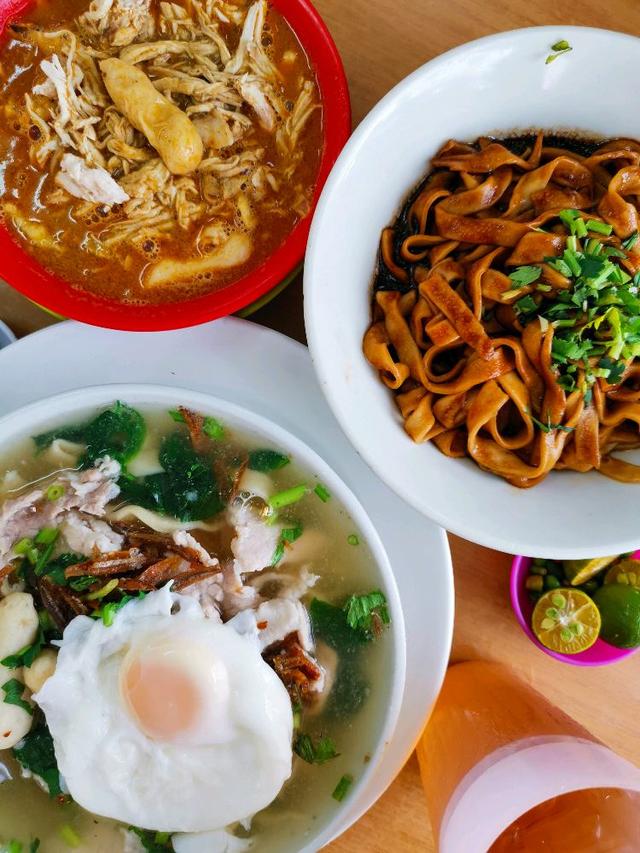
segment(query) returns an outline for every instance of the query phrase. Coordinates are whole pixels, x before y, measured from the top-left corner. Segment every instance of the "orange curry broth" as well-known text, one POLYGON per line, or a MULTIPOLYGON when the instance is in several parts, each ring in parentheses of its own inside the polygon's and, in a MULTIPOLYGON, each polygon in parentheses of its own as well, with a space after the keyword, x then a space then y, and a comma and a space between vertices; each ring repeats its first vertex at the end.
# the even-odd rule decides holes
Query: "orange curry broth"
MULTIPOLYGON (((44 200, 55 187, 54 175, 31 164, 29 158, 30 121, 24 109, 24 96, 31 91, 39 64, 48 54, 14 39, 9 24, 0 44, 0 114, 12 103, 19 107, 2 116, 0 123, 0 203, 9 201, 17 206, 20 214, 33 222, 42 223, 55 238, 55 249, 30 241, 6 215, 5 223, 18 242, 46 268, 79 288, 116 301, 132 303, 160 303, 175 302, 223 288, 255 269, 279 247, 301 218, 289 205, 285 187, 280 190, 279 215, 261 209, 261 203, 251 203, 259 223, 252 235, 253 251, 247 263, 215 273, 214 280, 173 283, 157 288, 144 288, 141 283, 144 271, 153 261, 165 258, 189 259, 201 255, 196 245, 197 235, 209 218, 185 229, 176 225, 173 230, 145 242, 144 247, 125 242, 117 244, 109 257, 93 255, 81 247, 90 234, 99 235, 104 222, 111 224, 125 218, 115 205, 113 211, 97 204, 85 221, 73 220, 71 203, 83 203, 78 198, 67 204, 47 207, 44 200)), ((316 81, 308 59, 293 30, 281 15, 269 6, 262 42, 282 76, 281 95, 291 106, 296 92, 296 82, 301 76, 316 81), (279 61, 287 50, 297 53, 295 61, 286 63, 279 61)), ((89 7, 89 0, 37 0, 15 23, 30 23, 47 30, 74 29, 73 21, 89 7)), ((297 168, 295 178, 306 190, 311 201, 323 147, 322 112, 317 108, 300 135, 306 152, 297 168)), ((270 164, 276 160, 275 137, 254 122, 256 139, 266 152, 264 162, 270 164)), ((221 24, 221 32, 233 54, 239 39, 240 27, 221 24)), ((243 150, 243 139, 220 152, 230 157, 243 150)), ((243 228, 237 213, 235 220, 226 220, 231 228, 243 228)), ((157 9, 158 0, 152 0, 152 10, 157 9)), ((320 102, 316 83, 315 101, 320 102)), ((188 8, 188 0, 180 3, 188 8)))

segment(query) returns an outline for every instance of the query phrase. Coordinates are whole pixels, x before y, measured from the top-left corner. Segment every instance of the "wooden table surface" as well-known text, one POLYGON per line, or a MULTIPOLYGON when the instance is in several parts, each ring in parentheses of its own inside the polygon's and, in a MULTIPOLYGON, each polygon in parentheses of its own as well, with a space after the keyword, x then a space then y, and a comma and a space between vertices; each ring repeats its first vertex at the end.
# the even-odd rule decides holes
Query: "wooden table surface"
MULTIPOLYGON (((588 25, 640 34, 640 4, 631 0, 535 0, 510 0, 509 4, 485 0, 316 0, 343 57, 351 89, 355 123, 361 120, 382 95, 415 68, 445 50, 472 39, 500 30, 537 25, 558 24, 558 38, 562 37, 562 25, 588 25)), ((478 657, 507 662, 524 678, 621 754, 640 765, 640 728, 636 725, 635 711, 640 701, 640 656, 612 667, 589 669, 561 665, 537 650, 520 631, 508 605, 508 576, 510 557, 450 536, 456 581, 456 622, 452 661, 478 657)), ((326 849, 332 853, 411 853, 435 851, 416 761, 413 757, 379 802, 347 833, 326 849)), ((298 339, 304 339, 300 280, 252 318, 298 339)), ((19 334, 25 334, 54 321, 0 282, 0 316, 19 334)))

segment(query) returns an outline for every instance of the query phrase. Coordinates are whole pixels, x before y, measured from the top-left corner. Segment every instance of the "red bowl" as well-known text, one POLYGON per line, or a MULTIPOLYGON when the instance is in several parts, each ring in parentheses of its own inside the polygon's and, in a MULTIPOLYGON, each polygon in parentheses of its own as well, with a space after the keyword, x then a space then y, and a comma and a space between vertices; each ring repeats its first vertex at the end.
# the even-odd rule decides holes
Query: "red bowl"
MULTIPOLYGON (((131 305, 103 298, 74 287, 58 276, 48 271, 22 248, 12 237, 5 226, 0 224, 0 275, 14 288, 51 312, 97 326, 131 331, 153 331, 183 328, 213 320, 240 310, 263 297, 282 282, 303 260, 313 212, 323 186, 331 169, 351 131, 351 110, 348 86, 342 62, 334 42, 325 24, 309 0, 271 0, 272 4, 286 19, 296 34, 308 56, 317 78, 323 109, 323 147, 311 211, 293 230, 276 251, 258 268, 218 291, 184 301, 159 305, 131 305)), ((32 0, 0 0, 0 39, 8 23, 30 6, 32 0)))

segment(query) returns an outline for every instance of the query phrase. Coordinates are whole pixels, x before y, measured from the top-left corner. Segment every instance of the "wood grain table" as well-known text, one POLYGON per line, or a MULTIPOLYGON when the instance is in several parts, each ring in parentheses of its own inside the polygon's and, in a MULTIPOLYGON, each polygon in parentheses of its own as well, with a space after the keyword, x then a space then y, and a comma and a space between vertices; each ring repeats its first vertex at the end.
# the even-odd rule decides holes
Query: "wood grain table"
MULTIPOLYGON (((496 31, 535 25, 558 24, 558 37, 562 38, 562 25, 581 25, 602 27, 640 34, 640 4, 635 0, 580 0, 511 0, 507 3, 487 0, 315 0, 343 55, 351 89, 355 122, 360 121, 384 93, 416 67, 453 46, 496 31)), ((519 629, 508 605, 509 556, 491 551, 451 536, 456 586, 456 624, 452 660, 483 658, 508 662, 524 678, 625 757, 640 764, 640 733, 635 712, 640 702, 640 656, 609 668, 585 669, 559 664, 536 649, 519 629)), ((326 849, 331 853, 428 853, 435 850, 416 761, 413 757, 379 802, 347 833, 326 849)), ((252 319, 303 341, 301 281, 297 280, 288 289, 252 319)), ((21 335, 55 321, 0 282, 0 316, 21 335)), ((428 557, 418 569, 429 571, 428 557)))

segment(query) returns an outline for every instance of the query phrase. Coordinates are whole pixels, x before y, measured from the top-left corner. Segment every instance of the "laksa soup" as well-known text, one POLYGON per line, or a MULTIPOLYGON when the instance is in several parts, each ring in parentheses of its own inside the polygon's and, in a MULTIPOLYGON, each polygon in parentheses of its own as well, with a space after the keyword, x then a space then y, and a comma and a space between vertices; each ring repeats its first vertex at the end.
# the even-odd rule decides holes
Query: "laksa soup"
POLYGON ((7 228, 18 243, 49 270, 81 289, 119 302, 158 303, 182 300, 224 287, 259 267, 310 211, 323 143, 319 91, 305 52, 285 19, 264 0, 92 0, 38 0, 23 17, 8 25, 0 60, 0 207, 7 228))
POLYGON ((4 454, 0 492, 0 841, 55 853, 74 847, 95 851, 171 851, 197 853, 300 850, 331 820, 370 761, 386 711, 384 688, 391 676, 390 613, 371 551, 342 506, 322 482, 282 449, 186 408, 141 410, 121 402, 27 439, 4 454))

